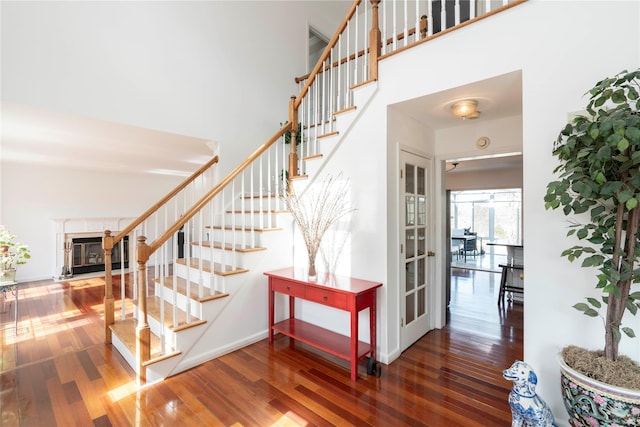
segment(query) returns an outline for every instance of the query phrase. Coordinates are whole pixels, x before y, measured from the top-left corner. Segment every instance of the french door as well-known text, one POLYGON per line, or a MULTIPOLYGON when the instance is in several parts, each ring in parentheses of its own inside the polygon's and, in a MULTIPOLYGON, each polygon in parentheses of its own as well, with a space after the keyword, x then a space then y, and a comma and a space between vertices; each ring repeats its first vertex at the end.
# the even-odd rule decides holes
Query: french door
POLYGON ((401 269, 400 275, 401 339, 401 350, 403 351, 433 328, 433 312, 434 308, 432 263, 429 248, 433 246, 431 242, 433 234, 431 216, 431 199, 428 193, 429 185, 429 159, 401 150, 401 181, 400 185, 401 205, 400 231, 401 241, 400 265, 401 269))

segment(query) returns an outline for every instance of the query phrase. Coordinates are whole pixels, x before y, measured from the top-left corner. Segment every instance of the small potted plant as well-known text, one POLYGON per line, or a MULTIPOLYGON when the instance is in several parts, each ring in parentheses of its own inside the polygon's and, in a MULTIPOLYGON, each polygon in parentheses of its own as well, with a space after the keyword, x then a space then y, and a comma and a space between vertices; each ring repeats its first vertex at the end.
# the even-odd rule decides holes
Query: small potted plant
POLYGON ((547 209, 562 208, 564 214, 572 219, 567 235, 577 239, 578 244, 561 252, 569 261, 582 260, 582 267, 597 269, 596 289, 601 293, 599 298, 587 297, 585 302, 576 303, 573 307, 590 317, 601 317, 604 325, 604 350, 593 352, 571 346, 564 349, 560 358, 562 394, 572 425, 640 425, 640 383, 616 383, 616 378, 604 376, 588 367, 607 366, 606 372, 623 363, 622 376, 626 381, 632 378, 640 379, 640 370, 634 361, 617 353, 621 336, 635 337, 634 331, 623 323, 625 311, 634 315, 640 307, 640 291, 636 288, 640 280, 640 250, 638 231, 640 218, 640 69, 630 72, 624 71, 612 77, 601 80, 591 89, 585 115, 574 118, 560 133, 554 145, 553 154, 561 161, 554 171, 560 178, 547 184, 545 203, 547 209), (593 357, 590 362, 575 356, 579 354, 593 357), (616 394, 623 399, 616 400, 616 394))
POLYGON ((16 241, 16 236, 10 233, 4 226, 0 226, 0 282, 11 282, 15 281, 16 265, 25 264, 30 257, 30 252, 28 246, 16 241))

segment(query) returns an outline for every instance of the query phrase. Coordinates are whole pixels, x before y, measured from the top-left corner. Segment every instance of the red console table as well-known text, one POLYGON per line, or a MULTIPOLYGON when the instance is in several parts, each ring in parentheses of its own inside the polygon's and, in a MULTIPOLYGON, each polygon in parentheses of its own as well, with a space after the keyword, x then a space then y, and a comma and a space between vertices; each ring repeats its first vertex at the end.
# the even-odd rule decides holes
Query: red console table
POLYGON ((269 343, 273 342, 274 332, 278 332, 351 362, 351 380, 357 380, 357 362, 370 354, 368 373, 380 374, 380 368, 375 360, 376 338, 376 289, 383 284, 354 278, 330 275, 319 275, 317 281, 308 281, 306 275, 300 270, 287 268, 264 273, 269 279, 269 343), (350 336, 348 337, 295 318, 295 297, 350 312, 350 336), (274 324, 274 292, 282 293, 289 296, 289 318, 274 324), (358 313, 369 307, 370 344, 358 340, 358 313))

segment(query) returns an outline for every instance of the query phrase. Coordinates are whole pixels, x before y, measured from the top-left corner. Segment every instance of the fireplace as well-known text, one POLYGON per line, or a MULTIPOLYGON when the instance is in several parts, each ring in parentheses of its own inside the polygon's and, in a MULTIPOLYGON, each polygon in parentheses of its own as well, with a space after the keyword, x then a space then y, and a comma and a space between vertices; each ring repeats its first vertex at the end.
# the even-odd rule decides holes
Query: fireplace
MULTIPOLYGON (((54 280, 60 281, 67 280, 76 275, 88 272, 94 274, 100 271, 104 271, 104 257, 102 249, 102 240, 105 230, 111 230, 111 236, 115 236, 135 219, 134 217, 97 217, 93 218, 61 218, 53 219, 54 243, 52 250, 55 255, 52 265, 54 280)), ((112 269, 121 269, 121 241, 112 250, 112 269)), ((135 235, 143 233, 141 229, 133 229, 131 233, 131 240, 124 244, 124 254, 125 268, 128 269, 130 248, 129 242, 135 240, 135 235)))
MULTIPOLYGON (((103 271, 105 270, 105 265, 104 252, 102 248, 102 236, 94 237, 82 237, 72 238, 70 247, 71 251, 71 274, 75 275, 79 274, 103 271)), ((112 269, 117 269, 121 268, 121 261, 124 260, 124 267, 128 269, 129 259, 129 251, 128 236, 124 236, 124 245, 117 244, 113 247, 111 255, 112 261, 112 269)))

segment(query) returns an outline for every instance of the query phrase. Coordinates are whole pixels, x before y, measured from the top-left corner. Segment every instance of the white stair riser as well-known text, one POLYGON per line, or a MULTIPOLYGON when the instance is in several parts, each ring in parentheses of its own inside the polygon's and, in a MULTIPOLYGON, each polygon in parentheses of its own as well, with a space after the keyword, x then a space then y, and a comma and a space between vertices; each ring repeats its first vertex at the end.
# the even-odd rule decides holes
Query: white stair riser
POLYGON ((218 242, 222 242, 224 238, 224 240, 227 244, 231 244, 235 241, 236 243, 240 243, 244 240, 245 242, 250 243, 255 240, 255 246, 262 246, 262 238, 263 232, 253 231, 253 239, 251 236, 251 231, 244 231, 239 229, 233 230, 226 230, 216 229, 212 231, 213 237, 213 241, 218 242))
MULTIPOLYGON (((190 299, 180 293, 176 293, 177 306, 184 311, 188 300, 191 305, 192 314, 201 319, 211 319, 220 309, 225 302, 224 299, 229 297, 227 296, 201 302, 196 299, 198 295, 192 295, 190 299)), ((173 299, 174 294, 173 290, 165 286, 164 291, 164 296, 165 300, 171 302, 173 299)), ((160 285, 156 285, 156 294, 159 296, 162 289, 160 285)), ((208 288, 205 287, 205 292, 209 295, 208 288)))
MULTIPOLYGON (((269 198, 265 197, 262 198, 258 197, 252 198, 254 199, 248 198, 244 199, 244 202, 242 199, 238 200, 233 204, 234 210, 241 210, 248 211, 252 210, 256 211, 260 210, 271 211, 280 209, 283 204, 282 200, 278 197, 273 197, 269 198)), ((226 207, 231 211, 231 204, 226 207)))
POLYGON ((235 266, 240 267, 244 267, 250 260, 250 258, 254 257, 264 251, 264 249, 257 250, 255 251, 249 250, 245 252, 239 251, 223 250, 214 248, 213 251, 209 248, 196 245, 192 245, 192 251, 190 255, 191 259, 202 259, 210 262, 213 254, 213 262, 232 266, 235 259, 235 266))
MULTIPOLYGON (((165 336, 164 351, 168 353, 174 351, 188 348, 201 333, 206 324, 201 324, 175 332, 169 327, 165 325, 164 330, 165 336)), ((150 316, 148 318, 148 322, 152 333, 160 337, 162 329, 161 319, 156 319, 150 316)), ((165 318, 172 318, 173 314, 171 311, 165 313, 165 318)))
MULTIPOLYGON (((175 293, 176 306, 181 310, 186 312, 187 303, 190 303, 191 309, 191 313, 199 318, 203 318, 202 313, 202 304, 195 299, 199 295, 192 295, 190 299, 183 295, 178 292, 175 292, 170 288, 171 284, 165 284, 164 288, 160 285, 156 283, 156 295, 160 296, 162 295, 165 300, 173 304, 175 293)), ((208 295, 208 290, 205 290, 206 294, 208 295)))
POLYGON ((277 227, 277 221, 275 213, 255 213, 249 212, 243 213, 237 212, 239 213, 229 213, 225 215, 224 224, 227 226, 231 226, 235 228, 241 228, 253 226, 259 228, 277 227))

